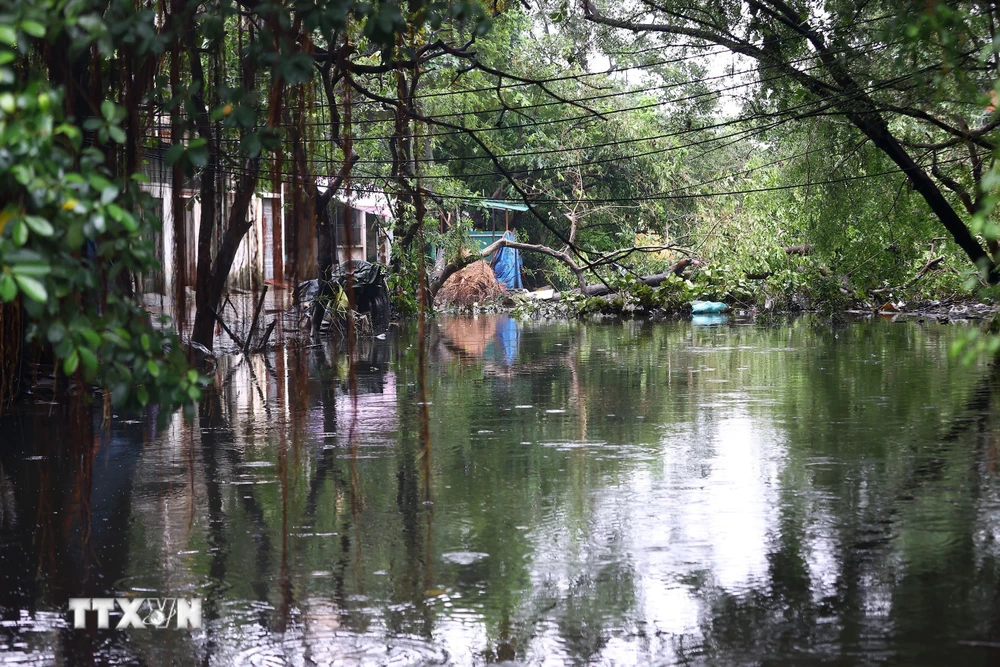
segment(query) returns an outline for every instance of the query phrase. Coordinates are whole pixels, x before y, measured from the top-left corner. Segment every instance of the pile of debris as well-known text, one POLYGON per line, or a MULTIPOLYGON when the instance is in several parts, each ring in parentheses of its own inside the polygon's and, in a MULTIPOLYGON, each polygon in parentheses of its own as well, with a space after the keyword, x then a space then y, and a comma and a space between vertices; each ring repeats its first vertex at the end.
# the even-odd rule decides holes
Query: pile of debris
POLYGON ((493 270, 485 260, 479 260, 450 276, 440 289, 435 298, 435 304, 438 308, 451 306, 468 307, 501 298, 508 292, 497 280, 493 270))
POLYGON ((384 267, 376 263, 352 260, 337 267, 333 270, 328 281, 314 279, 300 283, 294 294, 295 304, 305 310, 314 336, 325 330, 344 335, 351 295, 354 303, 356 334, 364 336, 372 336, 388 329, 390 317, 390 302, 384 267))

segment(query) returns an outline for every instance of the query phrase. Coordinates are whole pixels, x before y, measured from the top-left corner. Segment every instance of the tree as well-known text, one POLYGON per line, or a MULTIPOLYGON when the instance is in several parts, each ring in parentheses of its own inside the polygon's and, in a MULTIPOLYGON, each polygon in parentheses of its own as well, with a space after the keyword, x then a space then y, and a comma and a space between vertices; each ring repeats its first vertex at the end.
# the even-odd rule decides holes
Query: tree
MULTIPOLYGON (((99 102, 82 124, 69 114, 88 108, 74 92, 53 84, 54 77, 44 76, 45 63, 66 56, 64 65, 78 61, 80 52, 108 53, 110 45, 102 39, 109 25, 79 4, 65 9, 65 13, 51 13, 46 3, 19 5, 17 12, 0 18, 0 191, 5 206, 0 214, 0 298, 7 303, 20 298, 26 315, 26 339, 40 345, 51 345, 65 375, 105 387, 114 405, 185 404, 200 397, 199 376, 188 370, 183 348, 173 331, 155 326, 132 293, 130 277, 156 266, 148 235, 157 223, 149 213, 150 199, 139 190, 139 177, 131 172, 123 179, 114 159, 118 147, 129 140, 122 124, 129 112, 108 100, 99 102)), ((69 76, 82 75, 72 67, 69 76)))
POLYGON ((972 4, 958 8, 923 4, 850 2, 825 4, 779 0, 750 0, 746 14, 736 6, 638 0, 615 10, 614 16, 594 0, 580 0, 584 16, 595 24, 625 31, 659 35, 667 45, 680 39, 722 46, 757 63, 762 75, 781 75, 782 81, 767 85, 777 101, 776 116, 800 118, 843 118, 892 161, 969 259, 982 270, 991 283, 1000 282, 995 245, 985 249, 970 225, 977 199, 984 192, 983 163, 995 146, 994 132, 1000 123, 993 112, 984 113, 996 70, 995 58, 983 64, 979 53, 990 43, 995 21, 994 9, 972 4), (972 180, 971 192, 935 165, 921 164, 923 157, 960 146, 968 152, 966 180, 972 180), (957 69, 964 73, 956 85, 952 78, 934 80, 937 73, 957 69), (933 99, 938 84, 955 94, 933 99), (911 16, 921 17, 915 25, 907 22, 911 16))

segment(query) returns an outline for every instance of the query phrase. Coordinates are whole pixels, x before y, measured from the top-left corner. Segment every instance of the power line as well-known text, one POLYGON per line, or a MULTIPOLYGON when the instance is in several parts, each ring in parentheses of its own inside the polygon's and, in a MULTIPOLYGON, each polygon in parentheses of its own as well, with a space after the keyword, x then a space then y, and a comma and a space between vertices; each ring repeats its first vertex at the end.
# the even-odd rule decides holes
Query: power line
MULTIPOLYGON (((655 91, 660 91, 753 73, 776 68, 781 65, 764 65, 735 72, 644 88, 621 91, 564 101, 554 101, 516 107, 501 107, 433 115, 435 119, 471 116, 496 113, 519 113, 524 110, 549 107, 569 103, 585 104, 600 99, 611 99, 655 91)), ((511 125, 495 126, 476 129, 477 132, 512 131, 526 128, 577 121, 647 109, 710 97, 734 90, 785 79, 786 75, 780 74, 773 77, 753 80, 670 100, 659 100, 645 104, 555 119, 549 119, 511 125)), ((873 40, 863 46, 880 45, 874 50, 853 54, 852 58, 865 57, 893 45, 873 40)), ((379 119, 354 119, 352 126, 361 126, 378 123, 391 123, 393 118, 379 119)), ((359 137, 351 140, 355 143, 365 143, 392 139, 394 134, 375 137, 359 137)), ((295 125, 297 127, 329 127, 331 121, 312 121, 295 125)), ((434 138, 464 134, 461 130, 432 134, 434 138)), ((791 60, 788 64, 796 64, 815 60, 815 56, 808 56, 791 60)), ((799 70, 808 72, 824 68, 821 64, 799 70)), ((375 100, 367 99, 353 104, 378 104, 375 100)), ((236 138, 222 138, 221 141, 232 143, 240 141, 236 138)))
MULTIPOLYGON (((837 102, 858 97, 858 93, 851 92, 828 98, 802 103, 780 111, 755 115, 748 118, 739 118, 699 127, 693 127, 674 132, 651 136, 597 143, 579 147, 546 149, 538 149, 523 153, 498 154, 494 156, 456 156, 447 158, 448 161, 460 161, 490 159, 494 157, 507 159, 536 157, 537 155, 579 151, 675 137, 696 132, 726 127, 749 121, 782 116, 798 112, 808 107, 818 105, 828 107, 837 102)), ((897 83, 924 73, 924 70, 917 70, 905 75, 861 89, 861 91, 875 89, 890 83, 897 83)), ((358 160, 355 164, 392 164, 389 160, 358 160)), ((442 161, 441 159, 427 158, 415 158, 409 162, 434 163, 442 161)), ((475 130, 469 129, 465 134, 473 134, 475 130)), ((428 117, 432 121, 440 117, 428 117)))
MULTIPOLYGON (((728 53, 732 51, 725 47, 719 47, 717 51, 705 53, 697 53, 670 59, 613 68, 604 71, 583 73, 536 79, 501 85, 454 91, 444 91, 415 95, 413 99, 424 99, 441 96, 495 91, 499 89, 509 89, 572 80, 595 76, 606 76, 610 74, 640 69, 645 69, 728 53)), ((650 49, 660 51, 667 49, 698 48, 717 48, 713 45, 708 45, 687 43, 664 45, 650 49)), ((861 25, 892 18, 896 15, 888 14, 858 21, 853 25, 861 25)), ((884 42, 883 40, 874 40, 863 44, 837 49, 833 53, 861 48, 884 42)), ((770 43, 779 44, 788 41, 799 41, 803 38, 799 35, 791 35, 775 39, 770 43)), ((512 73, 505 73, 498 78, 511 78, 520 76, 512 73)), ((897 41, 886 46, 898 45, 897 41)), ((485 73, 492 76, 498 76, 492 73, 485 73)), ((817 57, 813 55, 808 60, 817 57)))
MULTIPOLYGON (((732 196, 797 189, 807 187, 836 184, 871 179, 889 175, 906 175, 899 168, 880 172, 822 180, 812 180, 800 183, 723 191, 686 193, 685 191, 739 175, 740 171, 705 182, 687 185, 657 193, 633 197, 579 198, 574 199, 558 198, 543 198, 531 199, 532 205, 557 204, 564 205, 582 203, 596 204, 644 201, 664 201, 732 196)), ((433 199, 447 199, 468 202, 482 202, 523 203, 519 200, 501 199, 494 197, 457 195, 429 192, 425 193, 433 199)), ((278 182, 305 187, 306 183, 294 181, 288 172, 280 172, 285 178, 277 178, 278 182)), ((369 189, 379 188, 375 180, 367 182, 352 178, 351 182, 369 189)), ((966 162, 966 157, 956 157, 946 160, 938 161, 939 165, 966 162)), ((231 170, 222 169, 222 173, 231 176, 240 176, 245 172, 239 169, 231 170)), ((392 182, 391 177, 384 177, 385 182, 392 182)), ((922 170, 927 165, 920 165, 922 170)))
MULTIPOLYGON (((558 100, 512 107, 507 106, 481 110, 472 110, 435 115, 436 118, 461 117, 472 114, 482 114, 511 112, 516 113, 529 109, 535 109, 563 105, 568 103, 588 105, 593 101, 635 94, 666 90, 678 87, 704 83, 710 81, 756 73, 764 70, 816 60, 816 56, 812 55, 797 59, 794 59, 780 65, 770 65, 756 66, 743 70, 690 80, 665 84, 644 88, 622 91, 566 100, 558 100)), ((861 57, 874 54, 881 49, 887 48, 892 45, 885 44, 878 48, 856 56, 861 57)), ((823 64, 818 64, 812 67, 806 68, 800 71, 807 72, 824 68, 823 64)), ((754 85, 758 81, 751 81, 729 88, 733 89, 754 85)), ((787 77, 781 76, 770 80, 787 77)), ((713 94, 712 90, 706 94, 713 94)), ((595 112, 599 114, 605 112, 595 112)))
MULTIPOLYGON (((532 173, 618 162, 667 153, 735 137, 732 141, 726 142, 705 151, 697 157, 701 158, 707 154, 761 134, 790 120, 784 119, 767 125, 763 128, 754 128, 747 130, 741 130, 725 135, 714 137, 708 140, 700 140, 678 145, 665 147, 643 152, 627 155, 540 167, 529 167, 522 169, 532 173)), ((458 180, 491 176, 501 176, 502 172, 494 171, 475 173, 423 175, 422 179, 445 179, 458 180)), ((312 161, 311 164, 331 164, 326 161, 312 161)), ((565 152, 580 152, 575 149, 565 149, 565 152)), ((445 158, 440 161, 446 164, 449 159, 445 158)))
MULTIPOLYGON (((674 137, 700 131, 719 128, 763 118, 778 116, 796 111, 817 102, 811 102, 770 114, 760 114, 705 126, 688 128, 684 130, 648 137, 621 140, 565 149, 547 149, 535 150, 529 153, 517 153, 496 156, 506 158, 530 157, 540 154, 548 154, 566 152, 575 152, 591 149, 674 137)), ((705 93, 619 110, 615 112, 641 109, 669 104, 674 104, 718 93, 720 91, 709 91, 705 93)), ((869 89, 876 89, 891 83, 897 83, 913 76, 923 73, 923 69, 896 79, 873 84, 869 89)), ((467 135, 474 132, 480 132, 506 128, 492 128, 474 129, 470 128, 466 130, 435 134, 434 137, 458 134, 467 135)), ((376 164, 390 165, 392 161, 383 159, 360 159, 356 164, 376 164)), ((458 160, 463 161, 469 160, 492 159, 487 156, 456 156, 448 159, 450 161, 458 160)), ((392 137, 360 137, 352 140, 356 143, 373 140, 387 139, 392 137)), ((532 125, 546 125, 565 121, 565 119, 554 119, 531 124, 532 125)), ((419 158, 413 162, 429 162, 436 163, 443 160, 419 158)), ((751 85, 755 82, 733 86, 725 90, 737 89, 751 85)), ((854 97, 855 93, 844 93, 837 98, 854 97)), ((707 142, 725 138, 732 135, 708 139, 707 142)), ((225 142, 235 142, 239 139, 224 139, 225 142)), ((601 162, 615 161, 620 158, 601 160, 601 162)), ((585 115, 576 119, 590 118, 593 116, 585 115)), ((659 151, 652 151, 638 156, 655 153, 659 151)), ((785 78, 780 76, 770 80, 785 78)), ((550 169, 555 167, 544 167, 541 169, 550 169)), ((682 148, 694 144, 685 144, 682 148)), ((628 159, 627 155, 620 159, 628 159)), ((444 116, 434 116, 435 119, 444 116)), ((700 141, 695 144, 705 143, 700 141)), ((333 164, 332 159, 328 164, 333 164)), ((761 83, 768 81, 763 79, 761 83)))
MULTIPOLYGON (((556 99, 552 101, 514 107, 508 106, 477 110, 467 110, 434 115, 435 118, 459 118, 472 115, 502 113, 518 113, 525 110, 572 104, 586 105, 596 100, 614 98, 692 85, 775 69, 788 65, 793 65, 816 60, 816 55, 809 55, 779 64, 761 65, 734 72, 642 88, 564 100, 556 99)), ((649 108, 679 101, 685 101, 692 98, 681 98, 677 100, 660 101, 642 106, 588 113, 582 116, 555 120, 545 122, 564 122, 649 108)), ((783 79, 788 77, 782 74, 774 77, 749 81, 715 91, 707 91, 696 96, 701 97, 714 95, 724 91, 732 90, 783 79)), ((864 47, 878 45, 876 49, 852 54, 852 59, 869 56, 895 44, 876 41, 865 43, 864 47)), ((393 121, 390 117, 385 119, 357 119, 352 121, 352 126, 360 126, 377 123, 388 123, 393 121)), ((312 121, 302 125, 326 127, 331 123, 327 121, 312 121)), ((825 68, 821 63, 799 71, 808 72, 825 68)), ((379 104, 376 100, 368 99, 351 104, 379 104)), ((444 95, 461 94, 468 91, 440 93, 444 95)), ((519 126, 506 126, 498 129, 514 129, 519 126)), ((483 90, 495 91, 496 87, 483 90)))

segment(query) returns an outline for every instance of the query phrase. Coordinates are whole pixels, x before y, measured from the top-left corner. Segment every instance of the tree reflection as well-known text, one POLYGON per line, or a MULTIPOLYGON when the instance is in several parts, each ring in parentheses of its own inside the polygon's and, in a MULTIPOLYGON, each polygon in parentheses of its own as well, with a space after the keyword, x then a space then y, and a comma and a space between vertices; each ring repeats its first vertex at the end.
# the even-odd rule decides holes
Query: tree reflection
POLYGON ((870 323, 826 331, 801 323, 771 329, 622 323, 601 326, 517 324, 517 337, 494 319, 431 324, 426 387, 429 420, 422 424, 417 341, 406 331, 345 350, 330 344, 220 362, 221 389, 208 392, 192 425, 173 418, 166 431, 152 438, 140 422, 100 430, 100 415, 81 423, 44 414, 0 423, 0 603, 4 644, 26 640, 77 665, 76 656, 118 656, 129 662, 259 663, 276 655, 321 663, 332 654, 347 662, 401 645, 416 664, 446 650, 456 663, 554 659, 570 664, 674 662, 728 663, 812 660, 989 663, 1000 631, 1000 488, 995 477, 997 397, 994 377, 949 362, 950 330, 870 323), (205 633, 139 634, 72 632, 58 627, 68 595, 97 595, 141 589, 204 595, 205 633), (36 614, 48 632, 25 632, 21 609, 36 614), (80 436, 72 443, 62 438, 70 425, 80 436))

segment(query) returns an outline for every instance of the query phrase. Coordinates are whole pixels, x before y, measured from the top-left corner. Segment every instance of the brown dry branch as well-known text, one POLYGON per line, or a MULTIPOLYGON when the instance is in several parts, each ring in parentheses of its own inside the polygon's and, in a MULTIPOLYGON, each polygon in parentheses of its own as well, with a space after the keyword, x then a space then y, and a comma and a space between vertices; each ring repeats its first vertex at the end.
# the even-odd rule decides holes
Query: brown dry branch
POLYGON ((927 261, 917 274, 915 274, 912 278, 902 285, 897 287, 889 287, 871 290, 871 294, 883 294, 894 291, 905 290, 914 284, 928 273, 933 270, 937 269, 944 260, 945 256, 938 256, 927 261))
POLYGON ((214 310, 212 312, 216 320, 221 327, 227 334, 237 345, 241 350, 244 349, 244 344, 240 338, 230 329, 218 312, 214 310))
POLYGON ((789 246, 784 248, 784 252, 789 255, 796 255, 805 256, 810 254, 813 248, 811 244, 806 243, 798 246, 789 246))

